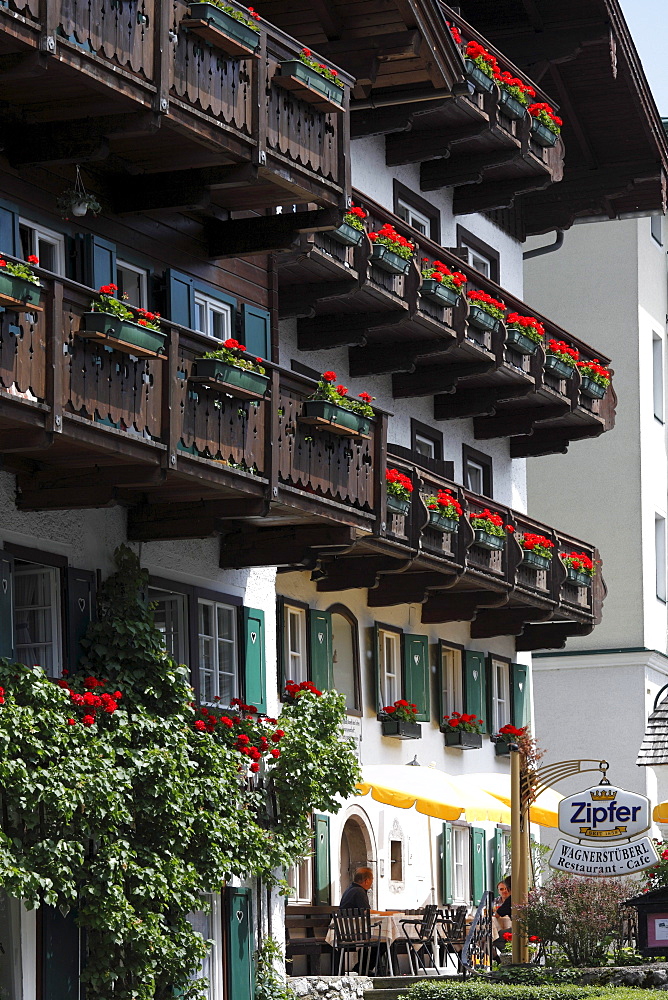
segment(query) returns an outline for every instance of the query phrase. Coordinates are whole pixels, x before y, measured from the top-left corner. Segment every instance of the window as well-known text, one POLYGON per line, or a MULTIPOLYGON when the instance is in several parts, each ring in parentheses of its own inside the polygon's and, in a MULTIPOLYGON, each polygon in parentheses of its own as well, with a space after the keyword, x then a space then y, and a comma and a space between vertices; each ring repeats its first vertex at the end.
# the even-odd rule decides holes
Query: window
POLYGON ((294 865, 287 869, 286 876, 286 880, 292 891, 288 901, 295 903, 311 904, 313 901, 313 859, 310 854, 298 864, 294 865))
POLYGON ((308 680, 307 632, 306 627, 306 609, 285 604, 284 609, 285 665, 285 679, 300 683, 308 680))
POLYGON ((412 450, 417 454, 430 459, 441 460, 443 456, 443 435, 426 424, 411 418, 411 427, 412 450))
POLYGON ((393 183, 393 201, 395 214, 419 233, 429 238, 436 243, 440 243, 440 211, 410 188, 395 179, 393 183))
POLYGON ((440 646, 441 656, 441 702, 443 715, 451 715, 454 711, 463 712, 463 687, 462 654, 460 649, 447 646, 442 641, 440 646))
POLYGON ((127 300, 130 305, 143 308, 147 308, 147 271, 121 260, 117 260, 116 269, 116 283, 118 287, 118 295, 120 299, 127 295, 127 300))
POLYGON ((403 867, 402 844, 401 840, 390 840, 390 877, 391 881, 403 882, 403 867))
POLYGON ((463 227, 458 224, 457 229, 457 250, 465 250, 468 263, 486 277, 498 283, 500 274, 500 253, 463 227))
POLYGON ((663 246, 662 229, 663 215, 653 215, 650 219, 650 229, 652 238, 661 246, 663 246))
POLYGON ((346 710, 354 712, 360 710, 359 685, 359 643, 357 621, 348 610, 341 607, 340 611, 331 609, 333 674, 334 686, 339 693, 346 695, 346 710))
POLYGON ((463 481, 466 488, 475 493, 492 498, 492 460, 487 456, 463 444, 463 481))
POLYGON ((492 697, 492 718, 493 732, 497 733, 501 727, 511 722, 510 687, 510 663, 504 660, 492 658, 491 663, 492 697))
POLYGON ((397 199, 397 205, 396 214, 414 229, 423 235, 428 236, 430 231, 430 222, 429 218, 418 210, 414 208, 402 199, 397 199))
POLYGON ((40 665, 49 677, 60 676, 62 667, 62 647, 60 617, 60 587, 59 572, 56 568, 32 563, 17 559, 14 568, 14 620, 17 661, 30 665, 40 665))
POLYGON ((665 603, 667 598, 666 585, 666 522, 664 517, 655 513, 655 561, 656 583, 656 597, 665 603))
POLYGON ((654 331, 652 341, 653 386, 653 402, 654 416, 663 423, 664 421, 664 362, 663 341, 660 335, 654 331))
POLYGON ((470 899, 470 831, 467 826, 452 826, 452 875, 453 901, 460 903, 468 903, 470 899))
POLYGON ((236 616, 234 608, 214 601, 199 599, 198 604, 199 676, 199 695, 201 703, 212 703, 214 699, 224 705, 229 705, 232 699, 238 696, 236 616))
POLYGON ((40 226, 28 220, 20 219, 19 224, 19 231, 22 254, 25 260, 30 255, 36 255, 39 259, 40 267, 61 275, 65 273, 64 239, 63 235, 40 226))
POLYGON ((214 298, 207 296, 200 292, 196 291, 194 296, 195 308, 195 329, 207 336, 221 340, 228 339, 231 335, 231 307, 214 298))
POLYGON ((210 982, 205 995, 208 1000, 223 1000, 222 967, 222 934, 221 901, 219 893, 210 893, 202 896, 203 908, 189 914, 187 919, 193 929, 202 936, 205 941, 211 942, 203 962, 199 969, 191 975, 191 979, 205 978, 210 982))
POLYGON ((381 629, 379 634, 380 686, 383 705, 391 705, 402 697, 401 672, 401 635, 396 632, 385 631, 381 629))
POLYGON ((185 662, 188 658, 186 649, 187 621, 187 597, 182 594, 170 593, 155 589, 149 589, 149 600, 154 606, 154 623, 164 637, 164 649, 179 663, 185 662))

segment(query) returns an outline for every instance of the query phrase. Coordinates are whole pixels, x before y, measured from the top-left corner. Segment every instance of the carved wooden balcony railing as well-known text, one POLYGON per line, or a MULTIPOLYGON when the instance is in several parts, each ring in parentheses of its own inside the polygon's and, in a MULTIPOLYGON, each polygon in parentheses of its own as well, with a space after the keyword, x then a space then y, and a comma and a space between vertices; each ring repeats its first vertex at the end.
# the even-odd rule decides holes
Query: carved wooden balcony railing
POLYGON ((520 355, 508 341, 503 323, 493 334, 479 332, 468 320, 469 310, 465 295, 455 307, 434 305, 420 294, 421 281, 419 265, 423 257, 440 260, 468 276, 468 290, 482 290, 506 303, 509 312, 536 316, 546 328, 545 340, 563 340, 577 348, 582 358, 608 364, 608 359, 482 275, 455 254, 407 226, 398 217, 356 191, 353 202, 368 210, 367 232, 376 231, 386 222, 417 245, 416 254, 407 276, 393 276, 378 269, 371 259, 371 242, 366 239, 355 249, 339 245, 325 232, 303 238, 298 252, 279 256, 280 313, 298 317, 299 348, 308 352, 348 345, 350 372, 355 378, 392 373, 393 395, 398 398, 422 395, 434 395, 434 417, 440 420, 473 417, 476 438, 509 437, 513 457, 564 452, 572 440, 597 436, 614 426, 616 397, 612 385, 602 400, 593 400, 582 392, 579 371, 565 381, 546 369, 543 346, 531 357, 520 355))
POLYGON ((349 193, 349 136, 348 91, 352 80, 343 72, 344 98, 341 112, 322 111, 274 82, 281 61, 297 59, 303 44, 262 21, 255 55, 238 58, 222 50, 220 40, 203 36, 187 25, 189 6, 182 0, 102 0, 94 6, 83 0, 12 0, 0 6, 5 152, 13 165, 89 163, 101 202, 118 213, 189 209, 209 217, 207 232, 212 257, 271 250, 289 244, 296 234, 336 224, 349 193), (224 211, 258 211, 296 204, 315 206, 321 212, 301 211, 288 220, 280 217, 224 222, 224 211))

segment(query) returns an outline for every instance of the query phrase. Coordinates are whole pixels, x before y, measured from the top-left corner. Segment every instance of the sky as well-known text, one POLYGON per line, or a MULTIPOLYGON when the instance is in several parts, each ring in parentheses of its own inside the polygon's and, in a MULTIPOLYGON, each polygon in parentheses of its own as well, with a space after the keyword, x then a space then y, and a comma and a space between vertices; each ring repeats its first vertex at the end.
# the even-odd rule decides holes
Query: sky
POLYGON ((666 0, 620 0, 621 6, 644 68, 652 92, 660 113, 664 117, 668 117, 668 64, 665 60, 665 46, 666 0))

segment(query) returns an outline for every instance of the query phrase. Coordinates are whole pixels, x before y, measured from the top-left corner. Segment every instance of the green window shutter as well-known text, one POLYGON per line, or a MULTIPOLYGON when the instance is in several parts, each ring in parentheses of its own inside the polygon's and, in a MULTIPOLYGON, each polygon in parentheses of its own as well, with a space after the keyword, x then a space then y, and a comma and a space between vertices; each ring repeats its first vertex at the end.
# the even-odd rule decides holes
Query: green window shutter
POLYGON ((381 631, 376 623, 372 629, 372 633, 371 638, 373 646, 372 652, 373 670, 373 696, 377 712, 380 713, 383 707, 383 700, 381 674, 381 658, 380 653, 381 631))
POLYGON ((496 827, 494 833, 494 856, 493 867, 494 891, 505 874, 505 860, 503 846, 503 832, 500 827, 496 827))
POLYGON ((527 715, 529 704, 528 675, 528 669, 526 665, 515 663, 511 665, 511 688, 512 710, 512 721, 514 726, 520 728, 527 724, 527 715))
POLYGON ((95 606, 95 588, 96 578, 94 572, 69 568, 66 570, 67 618, 66 641, 66 655, 68 668, 72 673, 77 670, 82 651, 80 642, 94 616, 95 606))
POLYGON ((267 708, 266 691, 266 665, 264 627, 264 611, 243 607, 244 637, 244 669, 245 687, 244 696, 247 703, 253 705, 262 713, 266 713, 267 708))
POLYGON ((243 887, 225 887, 225 954, 227 958, 227 995, 235 1000, 253 1000, 254 990, 252 960, 253 945, 252 934, 252 916, 251 889, 243 887))
POLYGON ((42 990, 41 994, 42 1000, 79 1000, 80 945, 80 932, 75 922, 75 913, 71 909, 65 917, 57 907, 43 905, 40 910, 42 966, 41 970, 42 990))
POLYGON ((471 884, 473 903, 477 907, 487 886, 486 840, 484 828, 471 827, 471 884))
POLYGON ((194 278, 170 268, 166 272, 166 311, 168 318, 182 326, 193 330, 195 321, 194 278))
POLYGON ((450 823, 443 823, 443 827, 439 845, 441 876, 442 900, 443 904, 450 904, 453 902, 452 885, 452 829, 450 823))
POLYGON ((267 359, 271 359, 271 317, 268 311, 247 303, 243 303, 242 310, 242 318, 243 328, 242 341, 250 354, 267 359))
POLYGON ((0 252, 15 257, 22 257, 22 251, 19 230, 19 212, 18 207, 10 203, 4 201, 0 201, 0 252))
POLYGON ((466 714, 475 713, 477 717, 482 718, 485 724, 484 731, 489 733, 491 723, 488 710, 486 693, 487 689, 486 678, 485 653, 471 650, 464 650, 464 701, 466 714))
POLYGON ((310 679, 320 691, 330 690, 333 688, 333 658, 331 613, 315 610, 309 611, 310 659, 310 679))
POLYGON ((5 552, 0 552, 0 656, 13 661, 15 656, 13 610, 13 571, 14 561, 12 556, 5 552))
POLYGON ((430 722, 430 674, 429 641, 427 636, 407 634, 403 636, 404 670, 404 689, 406 701, 417 705, 418 712, 416 717, 418 721, 430 722))
POLYGON ((114 244, 93 234, 83 234, 83 283, 98 290, 102 285, 116 284, 116 248, 114 244))
POLYGON ((277 663, 277 678, 279 695, 281 697, 285 688, 286 678, 286 670, 285 666, 286 652, 286 636, 285 603, 284 598, 278 596, 276 602, 276 633, 277 663))
POLYGON ((317 814, 314 816, 315 834, 314 873, 315 877, 315 905, 331 905, 330 836, 329 817, 317 814))

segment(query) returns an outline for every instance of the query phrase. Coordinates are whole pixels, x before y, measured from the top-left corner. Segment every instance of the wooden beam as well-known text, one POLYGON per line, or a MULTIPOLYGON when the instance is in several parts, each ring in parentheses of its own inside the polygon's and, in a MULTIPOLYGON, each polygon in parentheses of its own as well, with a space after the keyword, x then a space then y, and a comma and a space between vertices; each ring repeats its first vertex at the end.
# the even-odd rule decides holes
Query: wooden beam
POLYGON ((305 283, 298 285, 281 286, 279 290, 279 319, 312 316, 314 307, 321 300, 343 296, 349 294, 360 286, 357 278, 350 279, 305 283))
POLYGON ((445 159, 430 159, 420 165, 420 185, 422 190, 435 190, 446 186, 453 187, 460 185, 480 184, 487 170, 500 166, 509 167, 522 160, 522 151, 514 145, 487 153, 472 155, 463 154, 445 159))
POLYGON ((453 364, 419 368, 413 373, 400 373, 393 375, 392 381, 394 398, 415 397, 453 391, 459 379, 487 373, 495 368, 497 364, 495 359, 490 359, 477 362, 453 364))
POLYGON ((349 351, 349 369, 351 377, 367 377, 375 375, 415 371, 415 363, 418 358, 434 355, 444 355, 456 342, 454 333, 451 340, 434 338, 423 340, 408 340, 383 344, 375 343, 360 347, 351 347, 349 351))
POLYGON ((396 572, 409 566, 411 560, 379 555, 368 554, 368 555, 340 557, 322 564, 321 569, 323 575, 317 580, 317 588, 319 592, 334 592, 352 589, 373 588, 377 586, 380 576, 384 572, 396 572))
POLYGON ((250 524, 242 526, 235 526, 234 530, 225 532, 221 538, 219 565, 223 568, 237 568, 253 566, 303 567, 313 567, 321 554, 347 551, 354 543, 356 536, 355 529, 349 526, 335 526, 324 524, 289 525, 284 527, 259 527, 250 524))
POLYGON ((52 445, 53 437, 51 433, 39 428, 27 429, 14 428, 0 431, 0 452, 5 454, 47 450, 52 445))
POLYGON ((569 401, 563 401, 548 405, 514 409, 500 412, 493 416, 479 416, 474 418, 474 431, 476 439, 483 440, 531 433, 537 421, 560 418, 571 409, 569 401))
POLYGON ((570 442, 598 437, 604 432, 605 428, 602 422, 598 424, 579 426, 535 428, 530 435, 510 438, 510 457, 528 457, 562 453, 566 454, 570 442))
MULTIPOLYGON (((419 162, 436 157, 448 158, 453 146, 473 140, 490 129, 489 121, 486 116, 469 124, 456 125, 435 133, 425 131, 423 122, 420 130, 416 129, 400 134, 387 135, 386 144, 386 162, 388 166, 402 165, 413 162, 419 162)), ((438 110, 439 105, 433 105, 422 110, 438 110)), ((443 169, 444 159, 433 161, 439 164, 439 169, 443 169)))
POLYGON ((128 514, 127 534, 129 540, 139 541, 146 540, 207 537, 222 530, 221 525, 226 519, 237 519, 241 517, 260 517, 266 514, 266 503, 264 498, 245 497, 213 500, 202 500, 198 502, 162 503, 145 504, 131 508, 128 514))
POLYGON ((338 346, 365 346, 367 339, 367 335, 370 330, 392 326, 407 319, 407 310, 397 309, 390 311, 381 311, 370 313, 347 313, 320 315, 310 318, 302 318, 297 321, 299 350, 320 350, 338 346))
POLYGON ((516 639, 516 651, 535 651, 541 649, 563 649, 569 637, 590 635, 594 628, 594 623, 580 623, 569 621, 525 625, 523 632, 516 639))
POLYGON ((609 28, 598 21, 590 25, 581 25, 574 27, 551 25, 549 31, 540 30, 533 32, 523 30, 504 32, 502 41, 500 34, 498 43, 505 55, 517 65, 524 67, 533 80, 536 80, 533 68, 537 65, 545 62, 563 64, 571 61, 579 55, 585 47, 596 45, 609 45, 609 28))
POLYGON ((381 577, 377 587, 368 590, 367 607, 385 607, 403 604, 422 604, 427 600, 428 590, 433 589, 446 589, 452 586, 457 574, 456 569, 444 566, 444 572, 402 573, 387 574, 381 577))
POLYGON ((454 593, 448 592, 442 594, 430 595, 422 607, 422 613, 421 620, 423 624, 434 624, 458 621, 473 621, 481 607, 490 607, 501 606, 507 602, 509 598, 507 592, 481 591, 467 591, 454 593))
POLYGON ((208 256, 214 259, 221 259, 254 254, 272 252, 289 248, 300 233, 323 231, 334 229, 340 225, 343 217, 343 210, 336 208, 327 208, 314 211, 306 211, 225 221, 210 219, 205 220, 205 231, 208 242, 208 256))
POLYGON ((510 635, 519 636, 528 622, 538 622, 550 618, 554 611, 553 607, 541 610, 534 607, 507 607, 499 610, 487 609, 480 610, 470 627, 470 634, 472 639, 490 638, 499 635, 510 635))
POLYGON ((72 489, 68 487, 59 489, 39 490, 22 490, 18 488, 16 505, 19 510, 30 511, 61 510, 72 510, 108 507, 116 504, 118 500, 114 487, 102 486, 95 487, 72 489))
POLYGON ((476 387, 468 389, 462 386, 458 387, 455 393, 444 395, 436 395, 434 399, 434 416, 437 420, 475 417, 481 414, 494 414, 496 406, 501 402, 522 397, 534 391, 536 386, 532 383, 503 386, 494 386, 487 388, 476 387))
POLYGON ((5 54, 0 59, 0 81, 5 84, 32 78, 42 75, 47 68, 47 58, 44 52, 38 51, 5 54))
POLYGON ((58 467, 49 467, 40 469, 28 475, 20 475, 17 479, 17 486, 23 491, 43 491, 46 495, 51 490, 111 487, 129 487, 140 488, 159 485, 165 479, 165 473, 158 465, 88 465, 84 468, 58 467))
POLYGON ((145 211, 172 210, 204 210, 210 205, 212 192, 251 185, 257 181, 257 166, 245 163, 150 174, 133 177, 131 184, 125 179, 116 182, 111 190, 115 214, 134 214, 145 211))
MULTIPOLYGON (((143 136, 155 132, 160 126, 159 116, 152 113, 142 112, 122 115, 113 115, 90 118, 72 119, 55 123, 31 124, 10 131, 4 148, 13 167, 44 163, 78 163, 106 159, 109 154, 109 136, 143 136)), ((124 181, 124 192, 129 194, 128 185, 124 181)))
MULTIPOLYGON (((453 211, 455 215, 470 214, 495 209, 512 207, 515 199, 519 195, 542 190, 552 184, 552 174, 550 168, 545 163, 545 173, 531 176, 518 174, 516 180, 482 182, 481 184, 456 187, 453 196, 453 211)), ((434 188, 425 188, 426 191, 434 188)), ((423 168, 429 165, 423 164, 423 168)))

